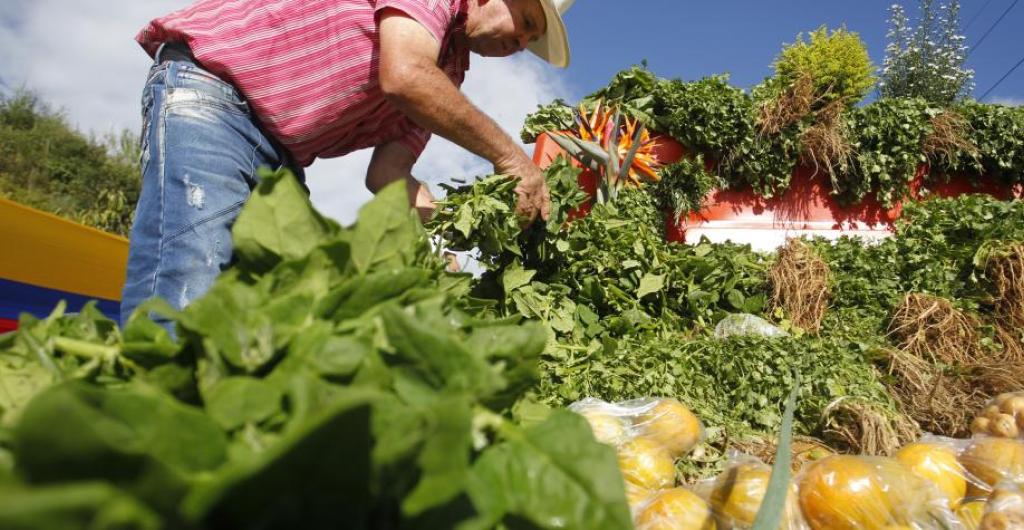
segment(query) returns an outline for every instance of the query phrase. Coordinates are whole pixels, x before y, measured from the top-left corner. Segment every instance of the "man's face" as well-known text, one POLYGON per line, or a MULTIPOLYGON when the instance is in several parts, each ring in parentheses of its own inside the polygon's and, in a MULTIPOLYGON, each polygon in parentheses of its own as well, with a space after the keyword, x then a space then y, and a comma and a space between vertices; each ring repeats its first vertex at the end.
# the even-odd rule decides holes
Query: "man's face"
POLYGON ((544 35, 546 31, 546 18, 539 0, 470 0, 471 8, 468 14, 466 32, 470 50, 479 55, 493 57, 504 57, 525 49, 529 43, 544 35))

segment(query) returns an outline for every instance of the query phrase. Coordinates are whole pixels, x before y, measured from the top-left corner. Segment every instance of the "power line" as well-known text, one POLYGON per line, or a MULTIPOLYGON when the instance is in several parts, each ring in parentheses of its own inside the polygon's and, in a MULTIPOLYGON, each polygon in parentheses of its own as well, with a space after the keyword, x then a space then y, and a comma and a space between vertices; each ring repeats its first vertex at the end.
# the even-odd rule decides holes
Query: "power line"
POLYGON ((1023 57, 990 88, 977 100, 982 101, 1004 81, 1018 68, 1024 63, 1024 57, 1023 57))
POLYGON ((992 0, 987 0, 985 4, 975 14, 967 24, 964 28, 965 31, 970 28, 973 24, 980 16, 992 2, 992 0))
POLYGON ((1002 14, 984 34, 968 51, 967 57, 969 57, 985 40, 989 35, 1002 21, 1011 10, 1018 4, 1019 0, 1015 0, 1002 14))

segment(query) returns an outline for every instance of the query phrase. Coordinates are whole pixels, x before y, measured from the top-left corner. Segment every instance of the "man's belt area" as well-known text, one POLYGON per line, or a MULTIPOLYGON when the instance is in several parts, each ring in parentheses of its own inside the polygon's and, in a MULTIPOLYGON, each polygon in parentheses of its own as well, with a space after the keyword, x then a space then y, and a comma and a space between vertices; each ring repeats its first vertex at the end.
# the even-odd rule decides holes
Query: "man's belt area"
MULTIPOLYGON (((201 68, 205 69, 201 63, 196 59, 188 45, 182 42, 166 42, 157 54, 160 62, 170 60, 190 62, 201 68)), ((253 121, 259 127, 270 142, 278 151, 287 162, 287 166, 298 176, 300 176, 300 180, 308 195, 309 189, 304 180, 305 172, 303 168, 295 163, 290 151, 284 148, 277 139, 266 131, 258 120, 253 121)), ((229 81, 224 82, 231 84, 229 81)))
POLYGON ((170 42, 165 43, 160 53, 160 61, 169 60, 186 61, 199 64, 188 45, 182 42, 170 42))

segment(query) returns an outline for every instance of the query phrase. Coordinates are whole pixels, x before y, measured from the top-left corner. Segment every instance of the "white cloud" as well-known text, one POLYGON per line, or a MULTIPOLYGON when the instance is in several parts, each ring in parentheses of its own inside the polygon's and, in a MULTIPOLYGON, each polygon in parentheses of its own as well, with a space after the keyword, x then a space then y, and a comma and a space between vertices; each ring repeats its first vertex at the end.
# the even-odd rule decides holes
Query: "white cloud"
POLYGON ((1024 99, 1017 98, 1011 97, 996 97, 989 102, 997 104, 1016 107, 1020 106, 1024 106, 1024 99))
POLYGON ((139 98, 150 59, 134 41, 135 34, 150 19, 186 5, 186 0, 148 0, 144 2, 126 0, 77 2, 72 0, 16 0, 0 2, 0 19, 6 22, 0 26, 0 74, 8 88, 26 87, 35 91, 48 103, 66 110, 70 122, 85 131, 102 132, 126 127, 136 131, 141 123, 139 98))
MULTIPOLYGON (((139 130, 139 98, 150 59, 132 39, 139 29, 151 19, 188 5, 190 0, 109 0, 104 2, 65 0, 2 0, 0 10, 0 90, 26 87, 37 92, 45 102, 65 110, 70 121, 82 130, 99 133, 126 128, 139 130)), ((557 71, 531 56, 521 55, 507 59, 487 59, 475 56, 462 91, 516 139, 524 116, 539 105, 558 97, 573 97, 557 71)), ((318 161, 307 170, 307 180, 318 208, 343 222, 351 222, 359 205, 371 198, 363 183, 370 152, 364 150, 339 159, 318 161)), ((415 176, 432 184, 449 181, 453 177, 467 177, 490 172, 490 165, 442 138, 434 137, 414 169, 415 176)))

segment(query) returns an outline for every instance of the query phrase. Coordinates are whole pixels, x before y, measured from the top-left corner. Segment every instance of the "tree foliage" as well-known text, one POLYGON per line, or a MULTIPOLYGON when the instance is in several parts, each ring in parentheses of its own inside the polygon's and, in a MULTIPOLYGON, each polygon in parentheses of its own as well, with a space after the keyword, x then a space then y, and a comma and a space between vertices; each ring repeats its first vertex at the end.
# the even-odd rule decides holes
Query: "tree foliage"
POLYGON ((132 212, 140 190, 138 163, 138 140, 132 132, 125 130, 118 134, 110 133, 102 137, 87 137, 70 126, 62 112, 51 109, 30 92, 22 91, 6 96, 0 96, 0 196, 39 209, 60 215, 96 228, 126 236, 130 227, 132 212))
POLYGON ((970 94, 974 87, 974 71, 966 67, 967 47, 959 26, 960 0, 937 4, 932 0, 920 0, 918 25, 913 25, 902 4, 894 4, 890 9, 889 32, 880 90, 882 97, 918 97, 937 104, 949 104, 970 94))

